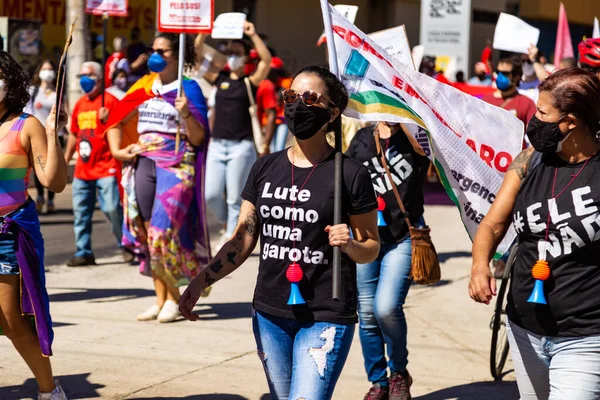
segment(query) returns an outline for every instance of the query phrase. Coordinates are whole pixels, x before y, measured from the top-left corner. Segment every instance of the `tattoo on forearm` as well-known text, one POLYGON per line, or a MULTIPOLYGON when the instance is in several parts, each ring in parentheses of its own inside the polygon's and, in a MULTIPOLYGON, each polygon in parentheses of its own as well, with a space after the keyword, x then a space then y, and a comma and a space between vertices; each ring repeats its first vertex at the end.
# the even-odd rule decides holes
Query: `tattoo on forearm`
POLYGON ((259 228, 259 222, 258 215, 255 209, 246 214, 246 219, 245 223, 246 227, 246 234, 254 238, 258 234, 259 228))
POLYGON ((528 164, 533 152, 533 147, 522 151, 513 161, 509 167, 508 171, 514 170, 518 176, 521 180, 526 176, 528 164))
POLYGON ((207 287, 210 286, 216 282, 216 279, 209 275, 208 272, 205 271, 205 283, 207 287))
POLYGON ((236 264, 235 261, 235 257, 237 254, 237 252, 231 252, 227 253, 227 258, 228 262, 234 265, 236 264))
POLYGON ((220 259, 217 259, 214 263, 210 265, 210 269, 215 273, 218 273, 223 267, 223 265, 220 259))
POLYGON ((37 157, 37 161, 36 162, 40 167, 40 168, 44 173, 45 171, 45 167, 46 163, 43 161, 43 157, 41 155, 37 157))

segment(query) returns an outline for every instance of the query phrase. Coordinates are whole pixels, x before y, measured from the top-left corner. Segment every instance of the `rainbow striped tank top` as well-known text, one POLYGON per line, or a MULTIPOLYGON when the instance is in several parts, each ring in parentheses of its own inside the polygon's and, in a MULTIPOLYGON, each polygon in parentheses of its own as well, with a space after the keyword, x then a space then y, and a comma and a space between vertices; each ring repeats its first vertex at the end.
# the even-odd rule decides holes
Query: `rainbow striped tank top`
POLYGON ((0 138, 0 217, 16 209, 26 201, 28 197, 27 189, 29 185, 30 169, 29 156, 21 144, 20 133, 29 114, 23 113, 13 124, 9 132, 2 138, 0 138))

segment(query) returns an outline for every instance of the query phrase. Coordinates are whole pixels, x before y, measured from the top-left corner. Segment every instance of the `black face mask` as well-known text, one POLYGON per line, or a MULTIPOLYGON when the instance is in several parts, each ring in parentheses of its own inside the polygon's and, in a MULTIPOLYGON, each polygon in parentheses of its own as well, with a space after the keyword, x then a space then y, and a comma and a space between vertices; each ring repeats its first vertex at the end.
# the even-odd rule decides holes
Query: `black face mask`
POLYGON ((534 115, 529 122, 527 128, 527 135, 534 149, 543 153, 553 153, 558 152, 562 149, 562 144, 571 132, 565 135, 560 131, 559 124, 562 118, 555 122, 543 122, 534 115))
POLYGON ((329 122, 331 117, 329 109, 325 109, 320 107, 314 106, 310 107, 306 105, 298 98, 293 104, 285 104, 284 115, 290 131, 298 140, 306 140, 312 137, 323 128, 323 126, 329 122))

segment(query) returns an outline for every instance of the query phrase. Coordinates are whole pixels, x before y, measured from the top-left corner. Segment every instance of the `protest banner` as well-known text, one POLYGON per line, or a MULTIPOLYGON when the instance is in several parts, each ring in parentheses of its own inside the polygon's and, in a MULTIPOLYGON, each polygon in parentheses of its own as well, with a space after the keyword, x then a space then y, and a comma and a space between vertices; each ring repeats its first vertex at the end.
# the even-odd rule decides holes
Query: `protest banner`
POLYGON ((505 13, 501 13, 495 28, 493 44, 494 49, 519 53, 527 54, 531 44, 537 46, 540 34, 540 30, 532 26, 515 16, 505 13))
MULTIPOLYGON (((339 4, 334 6, 340 13, 352 23, 354 24, 357 14, 359 7, 354 5, 349 5, 339 4)), ((326 40, 326 33, 324 32, 319 38, 317 42, 317 47, 321 46, 326 40)))
MULTIPOLYGON (((500 188, 503 176, 512 161, 521 150, 524 128, 522 122, 505 110, 488 104, 449 86, 417 72, 388 56, 385 51, 328 4, 328 16, 331 20, 331 33, 334 37, 334 52, 329 56, 333 72, 339 67, 339 77, 348 89, 350 98, 345 115, 362 120, 398 122, 417 126, 415 137, 437 169, 446 191, 459 209, 462 220, 469 235, 473 238, 481 221, 489 210, 500 188)), ((495 257, 501 257, 516 236, 511 226, 495 257)))
MULTIPOLYGON (((185 64, 186 34, 210 33, 213 27, 214 9, 214 0, 158 0, 158 30, 162 32, 180 33, 179 41, 178 78, 179 85, 177 93, 177 97, 181 97, 183 89, 183 72, 185 64)), ((178 118, 175 148, 175 153, 178 153, 180 145, 180 118, 178 118)))
POLYGON ((233 12, 229 13, 223 13, 216 17, 211 35, 212 39, 242 39, 244 34, 244 24, 247 18, 246 14, 237 12, 233 12))

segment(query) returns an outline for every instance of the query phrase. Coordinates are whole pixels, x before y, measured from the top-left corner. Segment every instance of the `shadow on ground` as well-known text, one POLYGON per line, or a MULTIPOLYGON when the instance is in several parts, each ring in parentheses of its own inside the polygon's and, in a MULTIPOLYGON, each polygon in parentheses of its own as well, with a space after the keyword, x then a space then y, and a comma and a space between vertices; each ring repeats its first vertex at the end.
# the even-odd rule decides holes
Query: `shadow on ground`
POLYGON ((50 295, 50 302, 68 302, 81 301, 104 302, 115 302, 144 297, 150 297, 155 296, 155 292, 152 290, 140 289, 96 289, 74 288, 50 288, 48 289, 71 290, 71 292, 61 293, 57 293, 50 295))
MULTIPOLYGON (((88 381, 89 373, 84 374, 61 376, 57 377, 65 391, 67 396, 70 400, 94 398, 99 398, 101 397, 97 390, 103 388, 104 385, 92 383, 88 381)), ((37 385, 34 379, 29 379, 21 385, 6 387, 0 387, 0 399, 5 400, 17 400, 25 398, 32 398, 37 397, 37 385)))
MULTIPOLYGON (((128 400, 169 400, 173 399, 190 400, 248 400, 247 398, 242 396, 230 394, 206 394, 202 395, 195 395, 184 397, 167 397, 137 398, 128 398, 128 400)), ((264 394, 260 400, 271 400, 270 395, 264 394)))
POLYGON ((441 264, 453 258, 469 258, 473 257, 471 252, 462 251, 458 251, 456 252, 450 252, 438 253, 438 258, 441 264))
POLYGON ((478 400, 482 399, 491 400, 505 400, 518 399, 519 395, 516 382, 475 382, 473 383, 447 388, 421 396, 413 397, 413 400, 444 400, 448 399, 467 400, 478 400))
POLYGON ((251 303, 247 302, 239 302, 235 303, 226 303, 204 304, 200 303, 194 311, 200 318, 200 320, 217 320, 230 319, 249 318, 251 317, 252 307, 251 303))

